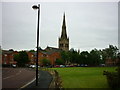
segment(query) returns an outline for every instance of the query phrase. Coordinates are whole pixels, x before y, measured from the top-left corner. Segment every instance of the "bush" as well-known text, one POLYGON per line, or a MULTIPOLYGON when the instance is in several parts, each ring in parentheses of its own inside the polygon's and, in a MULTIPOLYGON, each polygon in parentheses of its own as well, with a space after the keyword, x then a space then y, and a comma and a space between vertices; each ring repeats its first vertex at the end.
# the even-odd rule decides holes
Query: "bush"
POLYGON ((50 60, 46 59, 42 59, 42 62, 43 66, 49 66, 50 64, 50 60))
POLYGON ((106 75, 108 83, 110 87, 110 88, 115 89, 116 89, 120 88, 120 67, 118 67, 117 70, 117 72, 111 72, 105 71, 104 70, 103 75, 106 75))

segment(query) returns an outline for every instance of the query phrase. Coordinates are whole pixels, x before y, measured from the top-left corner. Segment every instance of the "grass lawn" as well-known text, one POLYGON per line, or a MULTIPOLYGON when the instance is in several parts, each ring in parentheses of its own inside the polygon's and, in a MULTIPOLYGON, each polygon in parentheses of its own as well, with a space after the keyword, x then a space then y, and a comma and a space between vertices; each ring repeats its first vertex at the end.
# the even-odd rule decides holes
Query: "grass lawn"
POLYGON ((64 88, 108 88, 108 86, 106 76, 103 76, 103 71, 106 70, 111 71, 115 71, 116 68, 114 67, 71 67, 67 68, 52 68, 58 71, 60 76, 61 76, 62 80, 62 84, 64 88))

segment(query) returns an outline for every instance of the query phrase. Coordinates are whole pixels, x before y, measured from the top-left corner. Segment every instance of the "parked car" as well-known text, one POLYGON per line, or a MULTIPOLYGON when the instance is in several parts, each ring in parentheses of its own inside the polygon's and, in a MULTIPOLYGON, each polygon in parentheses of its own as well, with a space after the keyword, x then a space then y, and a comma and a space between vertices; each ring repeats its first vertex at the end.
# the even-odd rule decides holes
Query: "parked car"
POLYGON ((82 67, 84 67, 84 64, 79 65, 82 67))
POLYGON ((55 65, 55 67, 60 67, 60 65, 55 65))
POLYGON ((89 65, 85 64, 84 66, 87 67, 89 65))
POLYGON ((74 65, 69 65, 69 67, 74 67, 74 65))
POLYGON ((33 68, 37 67, 35 66, 37 65, 31 65, 28 67, 33 68))
POLYGON ((64 65, 67 67, 69 67, 69 65, 64 65))
POLYGON ((100 66, 104 67, 106 65, 104 64, 100 64, 100 66))
POLYGON ((87 67, 89 65, 85 64, 82 64, 79 66, 83 67, 87 67))
POLYGON ((16 64, 12 64, 12 67, 15 68, 16 68, 16 64))
POLYGON ((66 67, 64 65, 60 65, 60 67, 66 67))

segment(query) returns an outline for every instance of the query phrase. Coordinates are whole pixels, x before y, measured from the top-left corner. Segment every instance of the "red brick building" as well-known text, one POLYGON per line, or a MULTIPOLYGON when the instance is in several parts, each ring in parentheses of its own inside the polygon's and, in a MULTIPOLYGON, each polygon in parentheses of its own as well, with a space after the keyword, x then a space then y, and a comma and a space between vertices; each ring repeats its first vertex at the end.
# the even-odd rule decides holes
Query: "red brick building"
POLYGON ((40 61, 38 61, 39 65, 42 65, 42 60, 45 59, 50 60, 51 65, 55 65, 55 60, 58 58, 60 58, 60 54, 57 52, 52 53, 44 52, 39 52, 38 60, 40 61))
POLYGON ((2 64, 6 64, 10 65, 11 64, 16 64, 18 62, 14 61, 14 55, 19 53, 16 51, 3 50, 2 51, 2 64))
MULTIPOLYGON (((42 62, 40 62, 44 59, 46 59, 50 60, 51 65, 55 65, 55 63, 56 59, 61 58, 60 53, 61 50, 57 48, 49 47, 47 47, 47 48, 43 50, 41 49, 39 50, 38 59, 38 64, 41 65, 42 65, 42 62)), ((15 64, 18 62, 14 61, 14 55, 20 53, 16 51, 2 50, 2 64, 7 64, 8 65, 15 64)), ((27 52, 29 60, 30 60, 29 64, 36 64, 36 52, 27 52)))
POLYGON ((36 56, 35 58, 36 54, 36 52, 27 52, 29 60, 30 60, 30 63, 28 64, 35 64, 36 60, 36 56))
MULTIPOLYGON (((44 49, 39 49, 39 53, 38 58, 39 62, 38 60, 39 65, 43 65, 42 64, 41 60, 46 59, 50 60, 51 65, 55 65, 55 63, 56 59, 61 58, 60 53, 61 50, 57 48, 49 47, 47 47, 47 48, 43 50, 44 49)), ((15 64, 18 62, 14 61, 14 56, 15 54, 19 54, 20 53, 16 51, 6 50, 2 50, 2 64, 11 65, 11 64, 15 64)), ((36 64, 36 52, 27 52, 28 56, 30 61, 29 64, 36 64)))
POLYGON ((114 60, 110 58, 107 58, 105 62, 105 65, 108 66, 113 66, 118 64, 119 60, 118 58, 114 60))
MULTIPOLYGON (((41 65, 42 65, 42 60, 45 59, 50 60, 51 65, 55 65, 55 63, 56 59, 57 59, 61 58, 60 53, 61 50, 57 48, 49 47, 47 47, 47 48, 43 50, 44 49, 39 49, 38 60, 38 64, 41 65)), ((30 62, 30 64, 35 64, 36 62, 36 52, 28 52, 27 51, 30 62)))

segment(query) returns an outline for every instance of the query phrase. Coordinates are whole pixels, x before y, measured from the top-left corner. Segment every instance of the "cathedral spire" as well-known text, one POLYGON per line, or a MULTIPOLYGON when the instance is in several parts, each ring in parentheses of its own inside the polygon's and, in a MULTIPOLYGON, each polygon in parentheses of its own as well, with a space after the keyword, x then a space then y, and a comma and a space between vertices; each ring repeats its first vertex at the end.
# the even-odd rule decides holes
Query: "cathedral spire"
POLYGON ((65 13, 64 12, 63 20, 62 29, 61 38, 65 38, 66 39, 67 38, 66 27, 65 17, 65 13))

